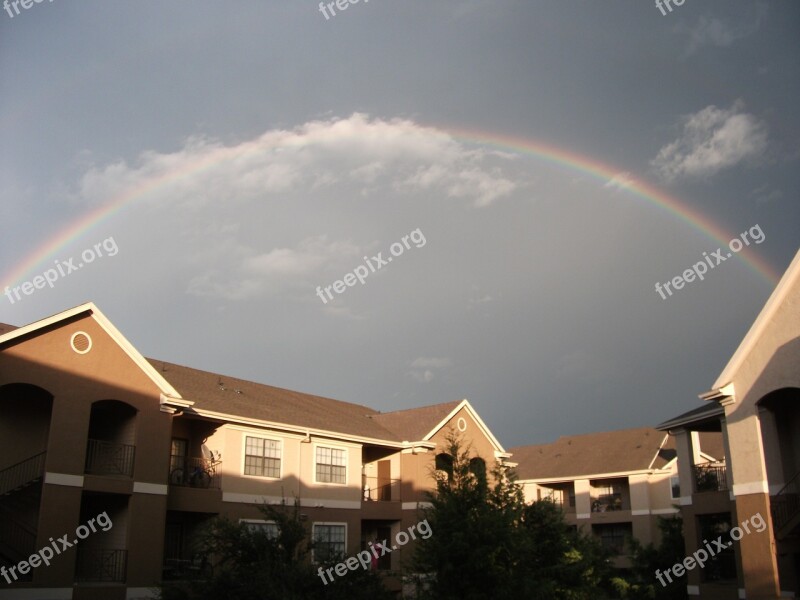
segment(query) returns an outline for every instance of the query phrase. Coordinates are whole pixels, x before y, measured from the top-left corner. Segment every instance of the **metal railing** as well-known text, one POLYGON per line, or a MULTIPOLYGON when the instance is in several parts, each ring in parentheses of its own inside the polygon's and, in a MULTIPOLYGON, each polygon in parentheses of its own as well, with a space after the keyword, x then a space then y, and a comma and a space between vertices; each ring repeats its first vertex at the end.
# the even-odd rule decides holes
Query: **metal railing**
POLYGON ((376 477, 362 476, 363 501, 400 501, 400 489, 401 479, 387 479, 376 477))
POLYGON ((171 455, 170 462, 169 484, 176 486, 195 487, 199 488, 220 489, 220 478, 216 471, 216 467, 221 461, 202 458, 196 458, 177 455, 171 455))
POLYGON ((35 481, 43 476, 44 471, 46 452, 42 452, 6 468, 0 471, 0 495, 4 495, 35 481))
POLYGON ((89 439, 87 447, 85 473, 99 475, 117 475, 131 477, 133 473, 135 454, 135 446, 99 440, 89 439))
POLYGON ((12 511, 0 504, 0 547, 4 547, 5 550, 14 554, 11 558, 22 560, 30 556, 34 553, 36 545, 36 531, 27 525, 18 520, 12 511))
POLYGON ((78 547, 75 576, 77 581, 88 582, 125 582, 127 565, 127 550, 121 549, 111 549, 78 547))
POLYGON ((591 509, 592 512, 603 512, 618 511, 623 509, 623 499, 621 493, 613 493, 611 494, 604 494, 598 496, 592 500, 591 509))
POLYGON ((696 492, 711 492, 728 490, 726 471, 726 467, 715 465, 694 465, 693 468, 695 482, 696 492))
POLYGON ((800 512, 800 472, 798 472, 776 495, 770 498, 772 518, 773 518, 773 528, 776 533, 781 529, 794 517, 800 512))

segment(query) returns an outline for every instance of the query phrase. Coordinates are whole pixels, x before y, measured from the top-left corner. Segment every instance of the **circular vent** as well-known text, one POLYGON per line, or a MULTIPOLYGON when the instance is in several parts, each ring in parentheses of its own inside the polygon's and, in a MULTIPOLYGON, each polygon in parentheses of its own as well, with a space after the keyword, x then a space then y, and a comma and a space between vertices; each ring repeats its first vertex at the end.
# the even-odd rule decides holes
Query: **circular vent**
POLYGON ((70 343, 72 348, 76 353, 85 354, 89 352, 92 346, 92 341, 89 335, 84 332, 76 332, 71 337, 70 343))
POLYGON ((457 422, 457 426, 459 430, 459 431, 463 432, 467 430, 467 425, 466 420, 462 417, 460 417, 457 422))

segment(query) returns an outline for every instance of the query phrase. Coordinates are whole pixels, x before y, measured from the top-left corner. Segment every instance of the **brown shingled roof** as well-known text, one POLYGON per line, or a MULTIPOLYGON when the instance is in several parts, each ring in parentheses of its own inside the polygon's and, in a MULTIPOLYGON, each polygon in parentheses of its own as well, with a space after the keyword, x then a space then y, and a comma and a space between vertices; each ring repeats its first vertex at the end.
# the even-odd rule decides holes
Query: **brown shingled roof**
POLYGON ((378 423, 374 417, 380 414, 375 410, 365 406, 298 392, 191 368, 153 359, 146 359, 185 399, 195 402, 193 408, 307 428, 328 431, 355 436, 395 442, 401 441, 398 436, 378 423))
POLYGON ((375 415, 373 419, 387 429, 395 433, 402 441, 421 441, 437 425, 444 419, 462 402, 460 400, 445 403, 422 407, 391 412, 375 415))
POLYGON ((645 470, 653 463, 653 467, 664 466, 673 456, 664 442, 667 435, 653 428, 640 428, 560 437, 554 443, 511 448, 512 460, 518 463, 517 473, 520 479, 552 480, 576 478, 582 476, 645 470))

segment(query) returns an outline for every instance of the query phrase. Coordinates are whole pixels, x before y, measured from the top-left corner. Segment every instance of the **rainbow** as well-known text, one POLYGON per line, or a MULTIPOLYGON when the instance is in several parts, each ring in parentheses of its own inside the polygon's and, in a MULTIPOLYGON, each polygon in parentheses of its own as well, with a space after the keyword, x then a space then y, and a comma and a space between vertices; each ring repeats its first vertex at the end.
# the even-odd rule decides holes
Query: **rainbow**
MULTIPOLYGON (((58 254, 61 249, 78 239, 95 226, 140 198, 175 181, 193 176, 212 166, 239 158, 247 153, 247 148, 256 146, 246 143, 243 151, 232 157, 227 148, 219 148, 189 166, 154 177, 112 199, 109 203, 92 211, 73 222, 33 251, 4 276, 2 287, 15 284, 37 271, 43 271, 41 265, 58 254)), ((582 173, 605 183, 616 180, 623 170, 589 157, 578 154, 538 140, 453 127, 428 126, 432 130, 445 133, 462 143, 493 147, 502 151, 531 156, 538 160, 571 171, 582 173)), ((666 212, 714 241, 720 248, 739 234, 726 231, 697 210, 642 180, 626 173, 620 188, 666 212)), ((751 247, 746 247, 736 255, 771 286, 775 286, 781 275, 751 247)))

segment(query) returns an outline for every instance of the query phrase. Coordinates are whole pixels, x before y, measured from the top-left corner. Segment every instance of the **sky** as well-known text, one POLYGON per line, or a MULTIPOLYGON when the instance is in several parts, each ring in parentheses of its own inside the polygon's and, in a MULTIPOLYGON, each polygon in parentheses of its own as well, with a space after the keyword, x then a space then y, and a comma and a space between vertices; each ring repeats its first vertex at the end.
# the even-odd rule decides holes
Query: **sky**
POLYGON ((562 435, 653 425, 698 406, 752 323, 800 245, 800 4, 785 1, 687 0, 680 6, 629 0, 365 0, 322 7, 312 0, 45 1, 0 11, 0 321, 20 326, 92 300, 144 356, 390 411, 467 398, 505 447, 548 442, 562 435))

